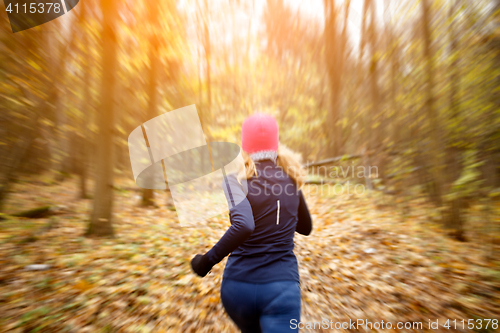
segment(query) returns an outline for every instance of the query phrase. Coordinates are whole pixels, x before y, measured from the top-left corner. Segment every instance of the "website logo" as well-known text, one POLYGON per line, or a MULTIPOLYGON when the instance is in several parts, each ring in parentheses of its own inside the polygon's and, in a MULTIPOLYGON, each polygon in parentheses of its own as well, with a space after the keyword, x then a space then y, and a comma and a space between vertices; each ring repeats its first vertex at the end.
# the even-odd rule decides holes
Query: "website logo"
POLYGON ((241 202, 248 192, 246 179, 244 161, 241 153, 241 149, 237 144, 226 142, 213 142, 207 143, 195 105, 190 105, 158 116, 142 124, 131 132, 128 139, 129 153, 135 182, 140 188, 164 190, 170 189, 179 220, 182 226, 193 226, 209 218, 224 213, 241 202))

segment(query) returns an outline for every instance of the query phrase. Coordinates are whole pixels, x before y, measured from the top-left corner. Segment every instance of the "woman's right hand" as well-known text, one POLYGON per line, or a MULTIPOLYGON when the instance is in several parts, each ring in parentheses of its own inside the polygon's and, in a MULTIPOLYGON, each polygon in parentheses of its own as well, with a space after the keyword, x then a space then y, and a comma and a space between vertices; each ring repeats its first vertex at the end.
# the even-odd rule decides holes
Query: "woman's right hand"
POLYGON ((194 272, 201 277, 202 277, 206 276, 211 269, 212 267, 209 262, 208 258, 204 255, 197 254, 191 261, 191 266, 194 272))

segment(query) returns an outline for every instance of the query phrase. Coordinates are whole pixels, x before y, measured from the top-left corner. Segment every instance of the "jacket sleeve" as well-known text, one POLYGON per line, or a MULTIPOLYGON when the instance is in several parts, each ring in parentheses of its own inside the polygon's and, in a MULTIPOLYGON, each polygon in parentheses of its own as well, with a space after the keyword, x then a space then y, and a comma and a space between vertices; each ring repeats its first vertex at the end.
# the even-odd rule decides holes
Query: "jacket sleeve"
POLYGON ((252 209, 250 204, 242 187, 234 176, 230 175, 225 178, 225 186, 223 186, 230 209, 229 210, 231 225, 224 235, 206 255, 208 258, 211 265, 214 265, 218 263, 226 256, 236 249, 253 233, 255 226, 252 209))
POLYGON ((299 200, 298 215, 298 221, 296 226, 296 230, 299 234, 306 235, 306 236, 310 234, 312 230, 312 219, 310 214, 304 197, 302 191, 299 192, 299 196, 300 202, 299 200))

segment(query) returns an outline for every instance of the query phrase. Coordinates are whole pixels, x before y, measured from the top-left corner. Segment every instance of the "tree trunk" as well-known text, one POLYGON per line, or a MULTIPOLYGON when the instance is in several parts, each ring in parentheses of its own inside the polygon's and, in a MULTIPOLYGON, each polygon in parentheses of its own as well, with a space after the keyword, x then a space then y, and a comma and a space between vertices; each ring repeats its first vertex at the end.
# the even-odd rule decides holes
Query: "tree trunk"
POLYGON ((10 188, 11 183, 16 179, 18 169, 19 169, 22 162, 25 158, 28 151, 35 137, 37 122, 38 124, 38 115, 33 122, 33 128, 28 129, 24 139, 23 139, 18 147, 12 151, 13 156, 11 157, 10 162, 5 171, 3 183, 0 187, 0 211, 3 211, 5 202, 10 188))
POLYGON ((96 177, 93 210, 86 235, 89 236, 113 236, 114 234, 112 223, 114 160, 113 152, 114 148, 114 137, 115 105, 114 101, 115 93, 117 62, 117 37, 115 31, 115 22, 118 12, 115 0, 101 0, 101 10, 107 15, 103 15, 101 40, 102 54, 102 67, 101 90, 98 116, 97 123, 99 128, 96 165, 96 177))
MULTIPOLYGON (((364 79, 363 62, 364 50, 367 43, 367 38, 370 42, 370 36, 368 32, 367 25, 368 11, 370 7, 370 0, 365 0, 363 4, 362 22, 361 31, 360 48, 358 62, 358 71, 357 84, 359 88, 364 86, 362 83, 364 79)), ((362 119, 362 125, 364 129, 361 151, 362 151, 363 160, 362 162, 364 167, 370 170, 370 156, 372 153, 370 150, 371 146, 370 142, 370 138, 373 132, 371 128, 370 122, 368 117, 364 116, 362 119)), ((368 189, 371 190, 373 189, 373 185, 371 181, 370 177, 365 177, 365 184, 368 189)))
POLYGON ((394 33, 391 20, 390 11, 390 0, 385 0, 385 15, 384 19, 385 25, 385 32, 387 36, 387 46, 388 52, 387 52, 390 64, 389 74, 390 76, 390 92, 389 90, 390 102, 389 117, 391 126, 390 135, 391 140, 395 146, 399 141, 399 135, 398 135, 400 127, 398 124, 397 111, 399 111, 397 105, 397 87, 396 76, 398 69, 396 58, 394 33))
POLYGON ((443 178, 441 173, 443 169, 442 154, 444 153, 439 126, 439 117, 435 109, 434 94, 434 59, 431 50, 431 34, 430 7, 429 0, 422 0, 422 21, 423 47, 425 67, 424 68, 426 80, 425 85, 425 98, 424 107, 429 122, 428 127, 429 136, 431 140, 431 148, 429 151, 427 159, 431 178, 431 197, 438 206, 442 206, 443 202, 443 178))
POLYGON ((380 106, 380 94, 378 84, 379 77, 378 70, 378 40, 376 32, 376 18, 375 5, 373 0, 370 0, 366 2, 370 12, 370 23, 368 29, 368 42, 370 45, 370 52, 371 50, 369 66, 371 107, 371 122, 372 126, 367 130, 371 133, 368 148, 369 146, 370 152, 376 157, 371 161, 376 163, 378 173, 377 177, 382 178, 385 173, 386 155, 384 147, 384 139, 382 133, 385 128, 385 121, 383 113, 380 106))
POLYGON ((447 203, 446 207, 443 214, 444 227, 453 230, 448 234, 459 241, 466 241, 464 233, 464 220, 463 213, 464 199, 460 198, 456 198, 447 203))
POLYGON ((206 68, 207 90, 207 99, 208 103, 207 107, 207 111, 205 115, 207 120, 210 119, 211 110, 212 104, 211 69, 211 64, 210 66, 211 58, 211 44, 209 27, 208 22, 209 4, 207 0, 205 0, 205 9, 207 14, 204 20, 204 43, 203 41, 204 46, 206 61, 206 68))
MULTIPOLYGON (((457 38, 454 23, 454 15, 459 6, 458 0, 454 0, 453 4, 450 6, 449 15, 449 23, 450 53, 452 60, 449 68, 450 74, 450 90, 449 101, 451 113, 451 120, 454 125, 451 134, 452 147, 461 140, 460 128, 460 124, 458 124, 460 111, 460 104, 458 100, 458 93, 460 84, 460 80, 457 51, 457 38)), ((463 206, 463 198, 457 197, 446 203, 443 219, 443 223, 447 228, 454 229, 452 236, 458 240, 465 241, 464 230, 464 219, 462 210, 463 206)), ((462 170, 461 161, 461 153, 456 149, 448 149, 447 178, 443 180, 446 184, 447 189, 451 188, 451 184, 460 176, 462 170)))
MULTIPOLYGON (((41 115, 46 115, 51 113, 52 105, 51 107, 53 88, 53 79, 44 72, 41 79, 45 86, 47 98, 39 98, 35 107, 32 108, 33 114, 30 124, 26 125, 24 133, 16 133, 19 139, 17 144, 11 150, 11 156, 7 159, 5 169, 0 186, 0 211, 2 211, 11 185, 18 176, 18 172, 27 156, 30 148, 33 142, 39 133, 39 126, 38 121, 41 115)), ((51 59, 52 55, 50 51, 51 41, 52 34, 48 33, 40 32, 41 45, 40 50, 45 49, 49 51, 41 52, 43 58, 41 63, 46 65, 46 71, 53 70, 51 59)), ((40 62, 37 57, 31 59, 36 62, 40 62)))
POLYGON ((340 155, 341 132, 338 124, 340 116, 340 73, 342 69, 339 60, 341 59, 339 38, 340 34, 338 30, 338 14, 333 0, 324 0, 325 21, 324 36, 326 64, 330 96, 328 107, 329 105, 326 124, 328 129, 327 134, 329 138, 330 154, 332 156, 340 155))
MULTIPOLYGON (((94 111, 92 106, 91 83, 91 71, 90 64, 92 60, 92 56, 88 49, 84 49, 82 57, 82 67, 84 68, 82 81, 83 87, 82 114, 83 113, 80 126, 82 134, 80 145, 80 162, 78 166, 80 171, 80 197, 84 199, 90 198, 87 187, 87 183, 89 167, 89 143, 93 134, 90 127, 94 119, 94 111), (88 120, 88 119, 90 119, 90 125, 88 120)), ((84 7, 82 9, 82 22, 84 22, 88 13, 87 3, 83 3, 84 7)), ((83 42, 84 48, 88 46, 90 41, 87 34, 83 33, 83 42)))
POLYGON ((66 65, 67 59, 76 43, 76 36, 82 11, 80 10, 77 15, 77 22, 72 22, 67 45, 62 44, 56 39, 52 40, 55 45, 53 47, 56 51, 56 55, 51 60, 51 71, 53 79, 51 95, 53 98, 52 102, 54 114, 54 118, 56 126, 53 128, 54 134, 57 159, 55 168, 56 174, 54 179, 58 182, 63 181, 70 172, 70 140, 66 128, 68 121, 64 106, 65 105, 64 96, 67 95, 67 85, 64 85, 66 74, 66 65))
MULTIPOLYGON (((150 9, 150 17, 149 21, 151 25, 151 35, 149 39, 149 56, 150 66, 148 88, 148 94, 149 98, 148 103, 147 120, 151 119, 157 116, 158 110, 157 78, 159 55, 159 42, 156 30, 158 27, 158 21, 159 3, 156 1, 152 1, 150 9)), ((143 189, 143 192, 141 204, 143 206, 154 206, 154 193, 152 189, 143 189)), ((152 183, 152 175, 149 181, 152 183)))

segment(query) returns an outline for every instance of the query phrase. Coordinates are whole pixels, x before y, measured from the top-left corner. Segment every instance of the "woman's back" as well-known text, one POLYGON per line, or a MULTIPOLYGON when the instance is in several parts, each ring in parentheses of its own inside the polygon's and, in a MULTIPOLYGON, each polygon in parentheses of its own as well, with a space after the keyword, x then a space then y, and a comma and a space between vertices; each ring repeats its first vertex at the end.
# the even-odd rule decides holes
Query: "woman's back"
POLYGON ((247 197, 252 209, 255 225, 252 235, 239 247, 229 257, 225 272, 223 277, 236 280, 261 283, 282 280, 292 280, 299 281, 296 257, 293 253, 294 244, 293 240, 298 219, 300 200, 301 195, 292 179, 278 166, 272 160, 265 160, 256 163, 257 175, 247 180, 248 192, 247 197))
POLYGON ((274 118, 264 115, 254 115, 245 120, 242 127, 242 145, 245 168, 246 188, 238 181, 240 174, 224 176, 226 198, 228 203, 231 226, 217 243, 205 255, 197 255, 190 261, 194 271, 200 276, 204 276, 230 252, 221 285, 221 299, 226 311, 242 332, 280 333, 294 331, 290 325, 293 321, 300 322, 300 285, 297 260, 293 252, 295 231, 308 236, 312 228, 312 221, 302 193, 299 189, 304 181, 304 171, 299 159, 278 144, 278 126, 274 118))

